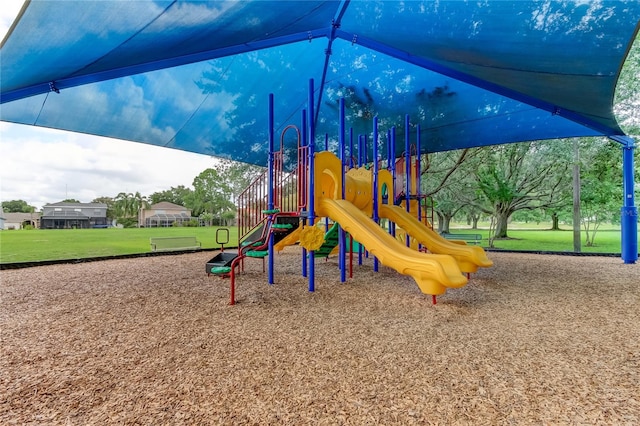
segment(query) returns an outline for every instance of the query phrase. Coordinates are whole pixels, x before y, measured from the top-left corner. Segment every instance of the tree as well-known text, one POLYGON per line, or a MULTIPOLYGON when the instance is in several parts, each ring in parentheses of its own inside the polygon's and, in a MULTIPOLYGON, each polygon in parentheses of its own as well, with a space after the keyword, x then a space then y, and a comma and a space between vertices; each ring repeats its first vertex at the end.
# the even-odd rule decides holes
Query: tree
POLYGON ((258 177, 263 173, 265 169, 259 166, 227 160, 220 160, 220 164, 216 168, 223 182, 225 182, 229 187, 231 191, 233 201, 235 202, 239 194, 243 191, 258 177))
MULTIPOLYGON (((434 198, 435 204, 434 210, 438 219, 438 232, 449 232, 450 221, 461 209, 469 207, 467 201, 459 196, 459 191, 469 185, 468 173, 464 172, 464 165, 474 159, 479 151, 470 149, 464 149, 451 151, 434 153, 421 156, 421 193, 426 196, 434 198)), ((479 214, 474 215, 476 228, 479 214)))
POLYGON ((429 196, 434 196, 444 189, 453 187, 458 188, 465 184, 467 175, 463 170, 464 164, 473 160, 478 154, 479 150, 467 149, 458 150, 434 153, 422 156, 421 161, 421 190, 424 195, 429 196))
POLYGON ((27 201, 21 200, 13 200, 9 201, 5 201, 1 203, 3 211, 6 213, 32 213, 37 209, 33 206, 28 205, 27 201))
POLYGON ((162 191, 156 192, 152 194, 148 197, 150 204, 156 204, 163 201, 172 203, 177 205, 186 206, 186 201, 190 195, 193 191, 183 185, 180 185, 176 187, 171 187, 171 189, 162 191))
POLYGON ((619 206, 622 195, 622 189, 619 182, 622 174, 620 152, 619 146, 614 142, 606 140, 594 139, 590 150, 585 150, 583 157, 586 165, 582 168, 581 181, 580 201, 582 214, 581 223, 586 235, 586 245, 590 247, 594 245, 595 237, 601 224, 606 221, 616 221, 619 214, 619 206))
POLYGON ((120 192, 114 199, 113 207, 115 216, 119 223, 126 227, 134 226, 137 222, 137 216, 140 208, 145 208, 149 205, 145 197, 138 192, 134 193, 128 193, 120 192))
POLYGON ((235 219, 236 215, 236 211, 234 210, 228 210, 222 214, 222 218, 224 222, 225 226, 229 226, 233 225, 233 220, 235 219))
POLYGON ((194 216, 198 216, 210 225, 215 220, 227 223, 234 218, 236 209, 235 202, 239 194, 257 177, 264 172, 264 168, 248 164, 224 160, 220 160, 216 166, 203 171, 193 181, 194 191, 185 191, 184 200, 185 206, 191 209, 194 216), (206 216, 202 217, 202 213, 210 213, 212 217, 206 216))
POLYGON ((205 226, 211 226, 214 218, 212 213, 208 212, 204 212, 199 215, 199 219, 204 222, 205 226))
POLYGON ((626 133, 636 138, 636 142, 640 136, 640 31, 636 36, 635 40, 624 63, 617 83, 614 104, 614 113, 619 123, 626 133))
POLYGON ((111 197, 105 196, 101 196, 103 197, 98 197, 91 201, 91 203, 101 203, 107 205, 107 211, 106 215, 108 219, 115 219, 116 217, 114 213, 114 199, 111 197))
POLYGON ((232 190, 226 179, 222 178, 218 170, 212 168, 208 168, 195 177, 193 183, 194 190, 189 196, 187 200, 194 216, 199 216, 205 212, 211 213, 215 218, 219 218, 224 211, 231 209, 235 207, 231 200, 232 196, 232 190))
POLYGON ((441 189, 434 198, 435 202, 435 212, 438 218, 438 232, 443 233, 450 233, 450 223, 453 218, 464 206, 455 196, 454 192, 448 189, 441 189))
POLYGON ((514 212, 527 209, 547 208, 567 204, 570 158, 567 157, 566 149, 558 143, 537 141, 480 148, 484 152, 475 163, 471 172, 477 185, 476 198, 468 200, 487 214, 491 214, 495 217, 496 225, 494 238, 507 238, 508 220, 514 212))
POLYGON ((78 204, 82 202, 80 201, 75 199, 69 198, 70 199, 65 199, 60 202, 67 203, 76 203, 78 204))

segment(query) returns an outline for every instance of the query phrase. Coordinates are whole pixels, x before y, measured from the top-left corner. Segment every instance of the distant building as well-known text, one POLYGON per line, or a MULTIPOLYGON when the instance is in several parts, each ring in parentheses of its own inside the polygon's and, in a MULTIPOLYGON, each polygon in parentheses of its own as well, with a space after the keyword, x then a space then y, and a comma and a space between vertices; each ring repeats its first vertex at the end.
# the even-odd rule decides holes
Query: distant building
POLYGON ((155 204, 146 209, 140 209, 138 216, 138 225, 141 227, 171 227, 175 223, 180 225, 191 220, 191 210, 176 204, 168 202, 162 202, 155 204))
POLYGON ((108 226, 107 217, 107 205, 103 203, 79 203, 61 202, 44 205, 41 220, 41 229, 72 229, 105 228, 108 226))
POLYGON ((0 230, 2 230, 4 229, 4 225, 5 219, 3 209, 1 203, 0 205, 0 230))
POLYGON ((17 213, 4 213, 0 214, 4 218, 0 221, 1 227, 0 229, 11 230, 16 230, 25 228, 26 226, 30 226, 37 229, 40 225, 41 214, 36 212, 32 213, 23 213, 19 212, 17 213))

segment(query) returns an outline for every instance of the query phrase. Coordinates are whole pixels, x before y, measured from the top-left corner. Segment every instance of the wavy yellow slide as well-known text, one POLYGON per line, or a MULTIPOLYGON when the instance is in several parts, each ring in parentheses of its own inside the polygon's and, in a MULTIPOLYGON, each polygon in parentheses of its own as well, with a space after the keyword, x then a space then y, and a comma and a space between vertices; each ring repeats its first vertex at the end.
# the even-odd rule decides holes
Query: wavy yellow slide
POLYGON ((445 293, 447 287, 458 288, 464 286, 467 282, 455 259, 449 255, 421 253, 406 247, 378 225, 357 207, 348 201, 324 198, 319 200, 316 206, 316 210, 319 216, 328 217, 337 222, 358 241, 364 245, 370 253, 376 257, 382 264, 390 267, 402 274, 412 276, 423 293, 433 295, 440 295, 445 293))
POLYGON ((453 256, 456 260, 461 271, 467 273, 471 273, 476 272, 479 267, 489 267, 494 264, 487 256, 482 247, 457 244, 445 239, 427 227, 402 208, 398 206, 386 205, 379 205, 379 214, 381 218, 386 218, 395 223, 411 236, 427 247, 430 252, 438 254, 447 254, 453 256))

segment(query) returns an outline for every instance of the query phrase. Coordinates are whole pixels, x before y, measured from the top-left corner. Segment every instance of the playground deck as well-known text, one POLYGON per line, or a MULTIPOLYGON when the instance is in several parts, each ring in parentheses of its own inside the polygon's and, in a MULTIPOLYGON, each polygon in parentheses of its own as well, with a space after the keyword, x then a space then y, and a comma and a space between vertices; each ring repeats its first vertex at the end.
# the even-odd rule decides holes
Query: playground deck
POLYGON ((0 328, 2 332, 0 410, 0 424, 334 424, 640 424, 640 398, 636 390, 640 379, 640 353, 638 312, 640 265, 625 265, 617 258, 583 257, 489 253, 496 266, 478 271, 464 288, 448 290, 435 307, 410 278, 384 267, 374 274, 370 259, 355 269, 354 279, 341 285, 335 258, 317 261, 317 292, 309 293, 300 272, 300 250, 293 247, 276 256, 276 285, 267 285, 260 260, 248 260, 237 290, 237 306, 228 306, 228 280, 207 277, 201 267, 212 255, 206 252, 138 259, 126 259, 0 271, 0 328))

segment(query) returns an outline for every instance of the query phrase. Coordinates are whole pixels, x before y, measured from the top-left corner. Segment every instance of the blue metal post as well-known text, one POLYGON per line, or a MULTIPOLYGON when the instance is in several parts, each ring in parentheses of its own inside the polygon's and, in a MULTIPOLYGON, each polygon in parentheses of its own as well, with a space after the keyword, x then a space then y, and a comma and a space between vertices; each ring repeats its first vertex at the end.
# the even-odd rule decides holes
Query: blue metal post
POLYGON ((387 164, 386 166, 389 171, 391 167, 391 130, 389 130, 391 129, 387 130, 386 147, 387 164))
MULTIPOLYGON (((268 196, 268 210, 274 210, 274 95, 269 93, 269 112, 268 121, 269 143, 268 166, 269 183, 268 196)), ((268 243, 268 282, 271 286, 274 282, 274 234, 269 230, 268 243)), ((273 225, 274 219, 272 215, 269 215, 267 226, 273 225)))
MULTIPOLYGON (((308 204, 309 226, 315 226, 315 199, 314 201, 315 193, 314 162, 315 140, 314 105, 314 82, 312 78, 309 81, 308 106, 308 124, 309 130, 308 139, 309 161, 309 199, 308 204)), ((308 257, 309 261, 308 274, 309 283, 307 289, 311 292, 315 291, 315 260, 314 251, 310 251, 308 257)))
MULTIPOLYGON (((328 133, 325 133, 325 143, 324 147, 325 151, 329 151, 329 138, 328 133)), ((329 228, 329 219, 327 216, 325 219, 325 234, 328 232, 329 228)))
MULTIPOLYGON (((421 161, 420 162, 421 154, 421 144, 420 125, 416 124, 416 130, 417 134, 416 139, 416 188, 417 202, 418 206, 417 208, 418 220, 422 223, 422 210, 421 187, 421 171, 420 167, 421 161)), ((422 244, 418 243, 418 247, 419 251, 422 248, 422 244)))
MULTIPOLYGON (((394 185, 395 187, 396 179, 396 130, 395 126, 392 126, 391 131, 391 166, 391 172, 393 180, 394 185)), ((394 193, 394 202, 395 200, 395 191, 394 193)))
POLYGON ((420 153, 421 147, 420 126, 421 125, 417 124, 416 129, 417 134, 416 141, 416 180, 417 178, 416 187, 416 193, 418 201, 418 220, 422 222, 422 209, 420 195, 421 197, 421 179, 420 158, 421 154, 420 153))
MULTIPOLYGON (((346 157, 345 152, 346 148, 345 133, 345 105, 344 98, 340 98, 339 105, 339 152, 341 163, 341 177, 342 184, 341 199, 345 200, 345 195, 346 179, 345 175, 346 157)), ((346 236, 343 228, 339 225, 339 258, 340 278, 341 282, 346 282, 346 242, 345 240, 346 236)))
POLYGON ((355 157, 354 156, 354 146, 353 129, 351 126, 350 131, 350 141, 349 158, 350 156, 349 166, 350 168, 355 166, 353 163, 355 157))
MULTIPOLYGON (((362 167, 364 154, 363 155, 364 147, 364 134, 363 136, 362 134, 358 136, 358 149, 357 164, 357 168, 362 167)), ((361 244, 359 244, 358 247, 358 264, 362 266, 363 260, 363 249, 361 244)))
MULTIPOLYGON (((405 197, 406 211, 409 212, 410 210, 410 160, 411 156, 410 149, 410 133, 409 129, 410 123, 410 119, 408 113, 405 116, 405 197)), ((407 247, 410 247, 410 238, 407 232, 405 238, 407 247)))
MULTIPOLYGON (((301 127, 302 131, 301 140, 301 146, 307 146, 307 139, 308 135, 307 128, 307 110, 303 108, 302 113, 302 120, 301 127)), ((304 247, 302 250, 302 276, 307 278, 307 251, 304 247)), ((306 227, 307 221, 306 217, 302 217, 302 225, 306 227)), ((301 173, 308 173, 308 169, 303 169, 305 170, 301 170, 301 173)), ((308 210, 308 199, 304 200, 306 203, 307 212, 308 210)), ((308 189, 304 192, 307 194, 307 198, 309 193, 308 189)), ((305 179, 307 186, 309 181, 305 179)))
MULTIPOLYGON (((391 131, 391 141, 390 158, 391 164, 390 168, 392 177, 393 188, 389 188, 390 195, 393 199, 393 203, 395 204, 395 196, 396 174, 396 163, 395 159, 396 151, 396 130, 395 126, 392 126, 391 131)), ((391 235, 395 238, 396 231, 395 227, 395 223, 392 222, 390 228, 391 235)))
POLYGON ((368 155, 368 136, 369 135, 365 134, 363 136, 363 162, 364 164, 368 163, 369 160, 368 155))
POLYGON ((634 264, 638 258, 638 212, 634 200, 634 140, 630 137, 625 137, 623 149, 623 206, 621 209, 621 251, 622 259, 625 264, 634 264))
MULTIPOLYGON (((378 141, 379 137, 378 130, 378 117, 376 114, 373 121, 373 155, 372 174, 372 178, 373 214, 373 219, 376 224, 379 224, 378 201, 378 141)), ((374 271, 377 273, 379 268, 378 263, 379 263, 377 257, 374 256, 374 271)))

